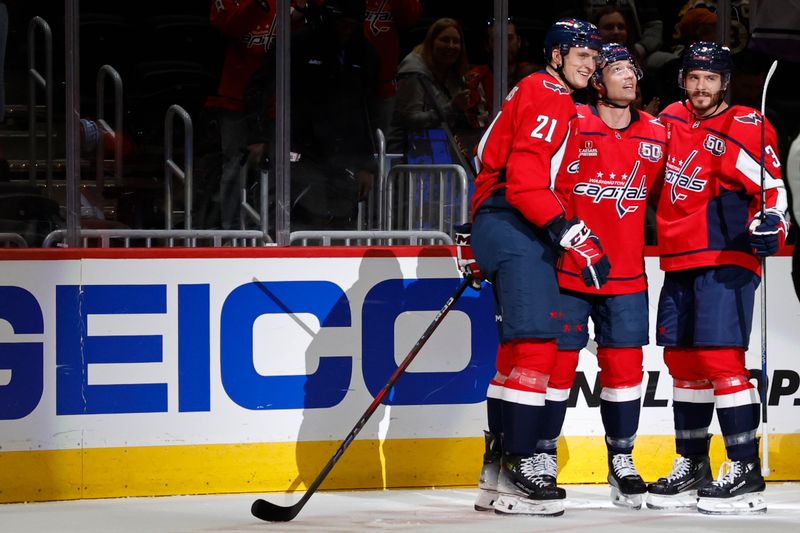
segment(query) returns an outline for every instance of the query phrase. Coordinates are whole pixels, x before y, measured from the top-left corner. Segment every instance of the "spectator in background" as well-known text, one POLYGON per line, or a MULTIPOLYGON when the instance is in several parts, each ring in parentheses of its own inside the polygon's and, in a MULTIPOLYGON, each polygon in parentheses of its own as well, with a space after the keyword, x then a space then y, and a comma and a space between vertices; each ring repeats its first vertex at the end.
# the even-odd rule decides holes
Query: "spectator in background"
MULTIPOLYGON (((297 229, 356 229, 358 201, 365 198, 371 187, 375 170, 373 134, 368 121, 368 104, 377 87, 377 55, 363 36, 364 0, 327 0, 324 4, 310 3, 306 15, 307 25, 291 34, 291 119, 292 185, 291 225, 297 229)), ((275 88, 275 53, 273 49, 262 67, 252 77, 247 89, 247 112, 252 150, 272 153, 274 144, 275 88)))
POLYGON ((673 80, 677 79, 681 64, 681 57, 686 47, 695 42, 702 41, 717 42, 717 14, 701 6, 687 10, 681 17, 677 24, 675 33, 677 41, 670 51, 657 51, 651 54, 646 60, 645 65, 655 83, 656 95, 666 104, 674 102, 683 98, 683 93, 675 84, 673 80))
POLYGON ((379 128, 386 134, 389 130, 397 87, 395 77, 400 59, 400 45, 399 30, 407 29, 417 23, 422 12, 420 0, 367 0, 364 24, 364 34, 366 39, 378 53, 379 62, 377 91, 371 106, 374 128, 379 128))
MULTIPOLYGON (((449 18, 440 18, 431 25, 423 42, 415 47, 402 61, 398 70, 398 89, 388 143, 390 152, 413 154, 417 146, 425 144, 427 129, 448 128, 455 135, 459 133, 469 133, 469 126, 465 112, 469 104, 469 92, 466 87, 465 78, 468 69, 463 30, 456 20, 449 18)), ((453 146, 453 150, 462 149, 453 146)))
MULTIPOLYGON (((488 55, 489 63, 484 65, 478 65, 471 67, 466 77, 467 87, 471 93, 467 115, 470 125, 474 128, 487 128, 493 117, 492 108, 494 100, 494 86, 493 63, 495 40, 495 22, 489 20, 484 38, 484 46, 488 55)), ((507 58, 508 70, 508 89, 517 84, 521 79, 537 70, 539 66, 526 62, 522 62, 519 58, 522 46, 522 39, 517 30, 516 23, 510 18, 507 24, 508 52, 507 58)))
MULTIPOLYGON (((237 229, 239 222, 240 196, 239 177, 244 157, 247 153, 247 127, 244 111, 245 87, 252 75, 263 63, 274 42, 276 36, 275 19, 277 0, 211 0, 210 23, 220 30, 225 40, 225 54, 217 95, 208 98, 206 108, 213 111, 217 119, 221 140, 222 162, 217 201, 212 203, 219 204, 221 220, 199 220, 200 227, 215 227, 221 223, 222 229, 237 229)), ((306 0, 293 0, 292 21, 302 22, 306 0)))
MULTIPOLYGON (((596 13, 594 23, 597 27, 605 43, 619 43, 624 45, 636 55, 637 62, 640 66, 645 63, 645 46, 637 46, 634 41, 628 16, 620 8, 610 4, 596 13)), ((652 97, 648 94, 642 95, 643 84, 636 83, 636 100, 631 104, 636 108, 655 115, 659 112, 660 100, 657 96, 652 97), (648 98, 647 104, 643 103, 645 98, 648 98)))
MULTIPOLYGON (((627 28, 628 40, 620 40, 619 36, 612 40, 604 39, 608 42, 619 42, 628 46, 638 58, 645 58, 655 51, 660 49, 663 43, 663 22, 658 4, 655 0, 574 0, 560 3, 566 6, 556 10, 564 16, 582 16, 591 21, 596 22, 601 14, 609 10, 616 10, 624 16, 627 28)), ((598 27, 602 34, 603 30, 598 27)))

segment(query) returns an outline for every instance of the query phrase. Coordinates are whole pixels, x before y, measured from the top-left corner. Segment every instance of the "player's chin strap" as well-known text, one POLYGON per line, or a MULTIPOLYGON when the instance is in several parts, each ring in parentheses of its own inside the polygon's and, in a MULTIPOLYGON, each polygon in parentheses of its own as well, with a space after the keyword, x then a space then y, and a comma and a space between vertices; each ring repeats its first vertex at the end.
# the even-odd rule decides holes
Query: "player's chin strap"
POLYGON ((613 108, 622 109, 626 109, 631 105, 627 103, 625 104, 619 104, 611 100, 606 96, 599 98, 598 102, 613 108))

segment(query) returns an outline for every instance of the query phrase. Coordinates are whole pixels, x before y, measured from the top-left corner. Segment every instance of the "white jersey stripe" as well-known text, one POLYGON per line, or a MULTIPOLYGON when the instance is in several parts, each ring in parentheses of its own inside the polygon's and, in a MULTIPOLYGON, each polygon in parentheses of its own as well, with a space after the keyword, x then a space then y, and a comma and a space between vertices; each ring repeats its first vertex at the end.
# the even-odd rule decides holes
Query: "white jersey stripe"
POLYGON ((487 141, 494 127, 502 112, 500 111, 489 126, 483 136, 482 136, 477 149, 477 157, 479 162, 481 162, 481 168, 482 166, 483 156, 483 152, 487 141))
MULTIPOLYGON (((739 150, 736 164, 736 168, 752 182, 760 188, 761 186, 761 167, 760 162, 751 157, 745 150, 739 150)), ((787 194, 782 180, 772 177, 769 172, 764 172, 764 185, 766 190, 777 189, 777 197, 775 205, 766 207, 777 209, 782 213, 787 212, 788 205, 787 194)))

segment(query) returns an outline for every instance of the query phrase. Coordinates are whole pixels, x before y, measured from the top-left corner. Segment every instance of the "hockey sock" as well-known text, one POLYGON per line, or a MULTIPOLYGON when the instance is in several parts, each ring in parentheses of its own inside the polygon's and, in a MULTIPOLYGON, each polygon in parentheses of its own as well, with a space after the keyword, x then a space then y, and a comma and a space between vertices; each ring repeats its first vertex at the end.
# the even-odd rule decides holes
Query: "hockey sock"
POLYGON ((602 386, 600 398, 600 411, 606 435, 606 442, 609 452, 613 454, 631 454, 638 428, 641 405, 642 347, 621 348, 598 346, 598 362, 600 366, 600 379, 602 386))
POLYGON ((602 419, 606 434, 606 442, 609 452, 613 454, 628 454, 632 453, 639 421, 640 409, 640 397, 633 400, 623 401, 604 399, 601 395, 607 391, 618 392, 625 389, 604 389, 601 394, 600 409, 602 419))
POLYGON ((673 378, 673 410, 677 453, 684 456, 699 455, 708 455, 708 429, 714 415, 714 396, 712 383, 703 377, 703 373, 696 368, 698 364, 696 349, 668 347, 664 349, 664 358, 673 378))
POLYGON ((556 347, 554 339, 526 339, 513 341, 511 345, 515 354, 515 365, 509 374, 503 385, 502 406, 503 447, 505 453, 513 455, 530 455, 535 451, 545 414, 545 396, 550 372, 555 361, 556 347))
POLYGON ((487 415, 489 431, 498 437, 503 433, 502 420, 502 400, 494 398, 487 398, 487 415))
POLYGON ((733 460, 743 460, 758 456, 756 430, 760 421, 759 398, 754 386, 746 379, 749 374, 745 365, 745 349, 736 347, 705 347, 697 350, 700 361, 713 386, 717 415, 729 458, 733 460))
POLYGON ((558 438, 562 430, 567 409, 570 390, 574 381, 579 354, 579 350, 558 350, 556 357, 556 362, 549 380, 546 395, 545 409, 546 413, 541 429, 541 435, 536 448, 537 453, 556 454, 558 438))

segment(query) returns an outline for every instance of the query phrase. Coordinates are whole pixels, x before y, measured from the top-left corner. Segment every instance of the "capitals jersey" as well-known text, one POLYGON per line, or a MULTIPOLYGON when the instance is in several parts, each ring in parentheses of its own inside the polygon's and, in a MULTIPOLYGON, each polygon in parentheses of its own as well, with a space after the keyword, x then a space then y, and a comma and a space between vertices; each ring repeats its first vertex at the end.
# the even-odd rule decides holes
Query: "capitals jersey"
POLYGON ((378 95, 382 98, 388 98, 394 96, 396 92, 395 78, 400 58, 400 35, 399 30, 405 30, 418 22, 422 12, 422 6, 419 0, 367 0, 365 16, 363 27, 365 38, 375 49, 379 55, 379 76, 378 95))
POLYGON ((667 127, 668 141, 666 173, 657 211, 657 231, 661 268, 670 271, 717 265, 739 265, 760 275, 760 259, 752 253, 748 237, 748 223, 760 209, 761 185, 761 128, 764 121, 764 166, 766 208, 786 213, 787 197, 781 174, 781 166, 776 149, 776 134, 771 124, 752 108, 741 106, 732 106, 709 118, 697 120, 684 102, 675 102, 662 111, 658 118, 667 127))
POLYGON ((556 190, 567 206, 567 216, 580 218, 598 237, 611 265, 608 282, 599 290, 585 286, 580 267, 571 254, 564 254, 558 266, 558 280, 561 287, 569 290, 599 294, 624 294, 644 291, 647 285, 644 263, 644 230, 648 196, 657 180, 662 179, 666 156, 666 128, 651 115, 632 109, 631 121, 627 128, 619 130, 606 126, 594 107, 578 105, 579 130, 575 140, 578 157, 562 166, 556 184, 556 190))
POLYGON ((244 94, 247 83, 258 68, 263 64, 267 53, 276 39, 275 16, 276 0, 212 0, 210 18, 211 24, 222 32, 227 42, 223 66, 217 95, 209 97, 206 103, 207 107, 227 109, 238 113, 244 110, 244 94))
MULTIPOLYGON (((577 116, 575 105, 567 89, 546 71, 539 71, 521 80, 508 94, 502 108, 480 141, 477 151, 479 173, 476 179, 476 189, 472 199, 473 215, 485 203, 502 195, 503 199, 536 226, 541 227, 563 215, 564 208, 552 189, 558 169, 565 158, 568 138, 574 135, 577 116)), ((574 154, 565 159, 574 160, 574 154)))

